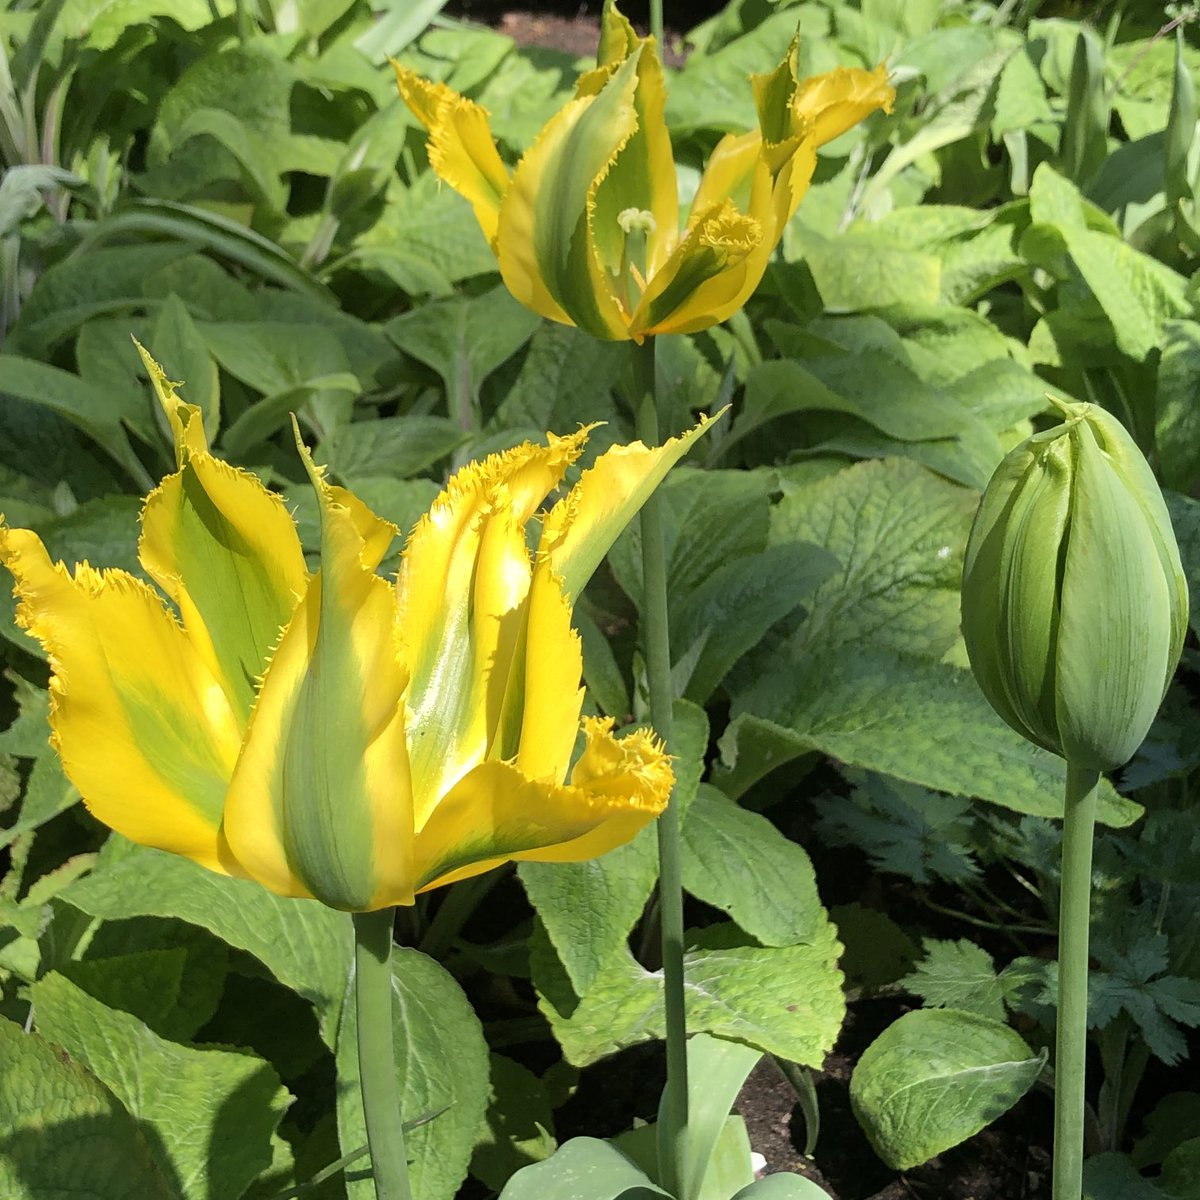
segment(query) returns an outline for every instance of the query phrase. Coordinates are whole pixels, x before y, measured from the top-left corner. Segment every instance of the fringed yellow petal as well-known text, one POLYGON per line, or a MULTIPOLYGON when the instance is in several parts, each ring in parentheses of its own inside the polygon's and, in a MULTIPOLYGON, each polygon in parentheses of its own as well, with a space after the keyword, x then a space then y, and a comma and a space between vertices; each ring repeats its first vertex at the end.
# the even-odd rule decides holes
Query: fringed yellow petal
POLYGON ((524 526, 582 450, 586 429, 569 438, 551 438, 547 447, 526 444, 460 469, 415 528, 403 556, 397 586, 397 626, 402 658, 411 679, 407 700, 410 727, 421 732, 412 745, 412 774, 420 821, 423 811, 484 757, 493 740, 523 619, 518 611, 528 589, 530 568, 524 545, 524 526), (495 578, 483 578, 485 561, 495 578))
POLYGON ((296 528, 280 497, 266 490, 255 476, 222 463, 207 451, 199 408, 183 403, 145 350, 141 352, 174 433, 179 469, 148 496, 143 512, 139 556, 148 573, 178 607, 189 638, 222 684, 240 720, 247 719, 252 704, 256 681, 306 585, 307 574, 296 528))
POLYGON ((669 332, 691 332, 725 319, 744 304, 761 279, 774 242, 770 237, 773 227, 764 228, 760 221, 740 213, 728 199, 693 225, 664 268, 651 279, 633 315, 630 332, 636 337, 669 332))
POLYGON ((363 507, 342 505, 301 448, 318 499, 321 518, 321 565, 267 669, 228 793, 224 828, 232 854, 247 872, 271 890, 288 895, 311 895, 334 908, 359 911, 394 903, 411 903, 413 814, 402 701, 406 680, 396 653, 392 588, 373 569, 379 557, 379 520, 365 521, 363 507))
POLYGON ((792 107, 798 118, 812 120, 818 147, 831 141, 878 109, 891 113, 895 95, 894 89, 889 85, 887 68, 881 64, 873 70, 838 67, 833 71, 804 81, 798 86, 792 107))
POLYGON ((689 227, 697 223, 702 215, 720 207, 727 199, 740 211, 749 211, 751 195, 757 173, 761 172, 760 165, 762 138, 758 130, 742 134, 727 134, 718 143, 706 165, 692 203, 689 227))
POLYGON ((486 110, 444 85, 432 83, 392 61, 401 98, 430 133, 428 148, 430 164, 437 175, 470 202, 483 232, 494 250, 500 204, 509 183, 509 173, 497 150, 486 110))
POLYGON ((579 482, 544 518, 538 558, 545 556, 562 586, 568 605, 572 606, 615 540, 672 467, 721 414, 712 418, 704 417, 692 431, 651 449, 639 442, 611 447, 581 476, 579 482))
POLYGON ((550 319, 574 325, 603 340, 627 339, 627 319, 598 256, 591 217, 598 188, 638 125, 634 101, 640 53, 621 64, 598 93, 572 100, 552 118, 517 167, 500 208, 497 242, 501 273, 508 288, 521 303, 550 319))
POLYGON ((0 527, 0 560, 15 577, 19 623, 46 648, 52 671, 50 687, 53 738, 67 774, 97 818, 136 842, 178 853, 216 871, 225 870, 219 828, 226 787, 237 756, 242 729, 218 678, 152 589, 123 571, 97 571, 82 563, 73 577, 62 564, 52 564, 39 539, 30 531, 0 527))
POLYGON ((571 605, 548 557, 541 557, 535 570, 528 602, 527 631, 521 686, 520 736, 514 763, 527 778, 561 784, 565 779, 576 740, 584 694, 582 683, 583 664, 581 640, 571 624, 571 605))
POLYGON ((583 723, 587 744, 568 785, 556 786, 532 781, 507 762, 486 762, 471 772, 443 799, 417 836, 418 890, 423 891, 475 875, 509 860, 564 862, 592 858, 629 841, 664 809, 674 781, 669 759, 658 742, 646 733, 635 733, 619 741, 611 736, 612 720, 588 719, 583 723))

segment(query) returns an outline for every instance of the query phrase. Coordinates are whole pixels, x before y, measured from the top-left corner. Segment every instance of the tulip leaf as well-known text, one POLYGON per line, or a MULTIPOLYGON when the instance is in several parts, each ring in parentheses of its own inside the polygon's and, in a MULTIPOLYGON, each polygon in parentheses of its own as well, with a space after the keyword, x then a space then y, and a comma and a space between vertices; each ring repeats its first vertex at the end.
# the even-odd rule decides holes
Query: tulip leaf
POLYGON ((138 916, 175 917, 210 930, 224 941, 257 957, 279 981, 315 1005, 324 1041, 333 1046, 340 1017, 352 948, 352 931, 349 916, 313 902, 278 897, 252 882, 221 877, 186 859, 157 850, 136 846, 113 834, 94 871, 65 890, 61 897, 84 911, 111 921, 138 916))
POLYGON ((829 1200, 829 1194, 817 1184, 801 1176, 788 1173, 776 1173, 759 1180, 736 1193, 731 1200, 829 1200))
MULTIPOLYGON (((630 842, 594 859, 567 863, 520 863, 517 871, 574 987, 585 994, 616 950, 622 946, 641 915, 657 877, 658 865, 655 828, 650 824, 630 842)), ((703 710, 685 701, 675 702, 672 751, 677 779, 675 796, 686 811, 696 795, 708 742, 708 722, 703 710)))
POLYGON ((670 1200, 670 1195, 655 1184, 619 1150, 608 1143, 589 1137, 576 1137, 567 1142, 547 1160, 524 1168, 511 1178, 501 1194, 501 1200, 542 1200, 552 1196, 556 1200, 670 1200))
MULTIPOLYGON (((395 947, 392 956, 396 1068, 400 1080, 402 1113, 406 1121, 432 1113, 438 1114, 406 1135, 406 1148, 414 1200, 453 1200, 464 1177, 483 1124, 488 1100, 489 1057, 479 1021, 457 982, 437 962, 414 950, 395 947)), ((355 1006, 348 1002, 343 1008, 337 1044, 339 1141, 345 1154, 367 1142, 359 1085, 355 1006)), ((347 1200, 374 1200, 374 1185, 369 1178, 347 1179, 347 1200)))
POLYGON ((33 1200, 52 1195, 86 1195, 91 1200, 178 1200, 180 1192, 169 1184, 150 1150, 152 1138, 99 1080, 81 1063, 68 1058, 38 1033, 26 1033, 13 1022, 0 1017, 0 1058, 5 1064, 0 1081, 0 1193, 11 1200, 33 1200))
POLYGON ((1021 1037, 1004 1023, 975 1014, 948 1009, 910 1011, 887 1028, 863 1053, 851 1077, 850 1094, 854 1112, 880 1157, 895 1169, 910 1169, 972 1136, 1015 1104, 1036 1081, 1047 1055, 1033 1055, 1021 1037))
MULTIPOLYGON (((728 794, 737 796, 764 774, 808 751, 817 750, 845 763, 888 774, 936 790, 983 799, 1015 811, 1045 817, 1061 817, 1066 766, 1063 760, 1031 744, 1001 721, 988 705, 969 671, 888 651, 857 650, 853 655, 786 654, 735 697, 733 718, 721 740, 722 763, 713 780, 728 794)), ((1141 805, 1118 795, 1107 781, 1101 780, 1099 820, 1115 828, 1130 825, 1141 814, 1141 805)))
POLYGON ((827 919, 818 895, 813 867, 804 849, 780 832, 766 817, 742 808, 711 785, 701 784, 683 827, 683 881, 686 891, 726 913, 743 929, 765 946, 787 946, 812 939, 827 919))
POLYGON ((160 1038, 130 1014, 107 1008, 60 975, 52 973, 34 985, 32 996, 38 1031, 92 1071, 150 1134, 150 1149, 165 1177, 177 1179, 183 1200, 214 1200, 239 1195, 273 1162, 273 1133, 291 1099, 268 1063, 246 1052, 186 1047, 160 1038))
POLYGON ((210 443, 216 439, 220 423, 220 388, 218 367, 184 302, 172 292, 159 311, 149 345, 152 357, 160 364, 168 380, 181 381, 185 384, 184 395, 187 401, 198 406, 203 414, 204 431, 210 443))
MULTIPOLYGON (((825 919, 806 943, 784 947, 735 946, 692 951, 685 962, 688 1029, 740 1042, 805 1065, 819 1066, 836 1038, 844 1013, 842 977, 836 963, 841 952, 834 927, 825 919)), ((583 1067, 617 1050, 664 1035, 661 972, 647 972, 623 946, 605 964, 604 969, 583 997, 576 993, 543 931, 539 929, 532 942, 531 961, 541 1009, 549 1021, 568 1061, 583 1067)))

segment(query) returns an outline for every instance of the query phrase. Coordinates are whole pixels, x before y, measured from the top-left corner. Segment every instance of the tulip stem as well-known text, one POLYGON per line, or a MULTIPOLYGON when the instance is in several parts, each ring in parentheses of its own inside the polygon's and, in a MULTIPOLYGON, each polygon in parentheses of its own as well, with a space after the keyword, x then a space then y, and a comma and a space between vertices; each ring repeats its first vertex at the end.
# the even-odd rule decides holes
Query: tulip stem
POLYGON ((377 1200, 411 1200, 394 1044, 391 965, 394 911, 390 908, 354 914, 355 944, 355 994, 360 1085, 377 1200))
POLYGON ((1059 977, 1055 1069, 1055 1122, 1052 1200, 1080 1200, 1084 1151, 1085 1080, 1087 1032, 1089 938, 1093 838, 1100 774, 1067 762, 1059 922, 1059 977))
MULTIPOLYGON (((667 1075, 658 1134, 659 1181, 672 1196, 681 1196, 685 1175, 688 1116, 687 1037, 684 995, 684 931, 678 796, 673 789, 667 807, 657 821, 659 861, 659 916, 664 987, 667 1075)), ((656 731, 671 750, 673 693, 671 681, 666 568, 661 501, 657 491, 645 502, 640 515, 643 578, 642 625, 651 718, 656 731)), ((650 337, 640 346, 633 346, 634 377, 637 395, 637 434, 647 447, 659 444, 654 338, 650 337)))
POLYGON ((663 0, 649 0, 650 31, 658 46, 660 57, 663 53, 664 26, 663 7, 663 0))

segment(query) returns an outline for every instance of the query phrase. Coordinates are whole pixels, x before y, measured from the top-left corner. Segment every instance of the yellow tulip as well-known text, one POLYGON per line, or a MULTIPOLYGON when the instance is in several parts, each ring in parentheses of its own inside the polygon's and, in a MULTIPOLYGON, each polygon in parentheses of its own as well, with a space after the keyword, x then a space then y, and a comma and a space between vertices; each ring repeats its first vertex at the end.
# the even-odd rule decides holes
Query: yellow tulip
POLYGON ((673 780, 670 762, 658 740, 643 731, 616 739, 611 721, 582 717, 582 645, 571 625, 572 604, 622 528, 708 423, 657 449, 637 443, 610 448, 542 518, 536 552, 527 549, 526 526, 581 452, 589 430, 517 447, 460 469, 410 535, 394 585, 375 572, 399 531, 342 488, 331 486, 299 445, 320 512, 319 570, 308 572, 294 524, 279 496, 209 453, 198 408, 183 402, 152 360, 144 356, 174 434, 177 465, 145 502, 138 556, 167 599, 127 572, 53 563, 34 532, 0 526, 0 559, 15 577, 19 621, 45 648, 49 657, 52 736, 67 772, 95 817, 136 842, 181 854, 215 871, 252 879, 280 895, 310 897, 352 912, 413 903, 415 894, 512 860, 573 861, 596 856, 630 839, 663 809, 673 780))
POLYGON ((894 96, 883 65, 872 71, 845 68, 801 82, 796 75, 797 42, 774 71, 751 78, 760 129, 722 138, 708 163, 681 231, 675 166, 665 120, 664 74, 653 38, 640 38, 610 0, 603 13, 597 68, 579 77, 574 97, 549 122, 511 174, 496 148, 485 109, 450 89, 394 64, 401 97, 429 132, 429 158, 435 173, 469 201, 496 257, 505 284, 519 301, 546 318, 574 325, 603 340, 641 340, 653 334, 694 332, 726 319, 744 305, 761 280, 769 258, 812 180, 817 149, 878 109, 890 111, 894 96))

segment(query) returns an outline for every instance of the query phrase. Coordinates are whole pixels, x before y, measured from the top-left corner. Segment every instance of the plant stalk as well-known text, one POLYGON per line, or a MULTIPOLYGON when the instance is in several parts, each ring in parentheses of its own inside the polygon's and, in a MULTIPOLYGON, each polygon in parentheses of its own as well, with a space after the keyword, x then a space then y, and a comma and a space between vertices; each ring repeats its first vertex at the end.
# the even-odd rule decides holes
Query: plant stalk
POLYGON ((1067 762, 1059 928, 1059 986, 1055 1070, 1055 1122, 1052 1200, 1081 1200, 1084 1150, 1085 1074, 1086 1063, 1089 937, 1093 838, 1100 774, 1067 762))
POLYGON ((394 1045, 392 1000, 391 958, 394 910, 390 908, 354 914, 355 946, 355 995, 360 1083, 377 1200, 411 1200, 394 1045))
POLYGON ((664 29, 663 0, 649 0, 650 31, 655 40, 661 56, 664 52, 664 29))
MULTIPOLYGON (((667 1078, 658 1132, 659 1182, 672 1195, 682 1197, 681 1189, 685 1179, 688 1114, 687 1037, 684 995, 684 938, 679 809, 675 790, 657 823, 660 874, 659 902, 666 1038, 667 1078)), ((656 491, 644 504, 640 518, 643 576, 642 625, 652 725, 671 750, 673 691, 671 682, 666 569, 661 502, 656 491)), ((655 370, 655 343, 652 337, 633 349, 637 406, 637 434, 646 446, 658 445, 659 435, 655 370)))

